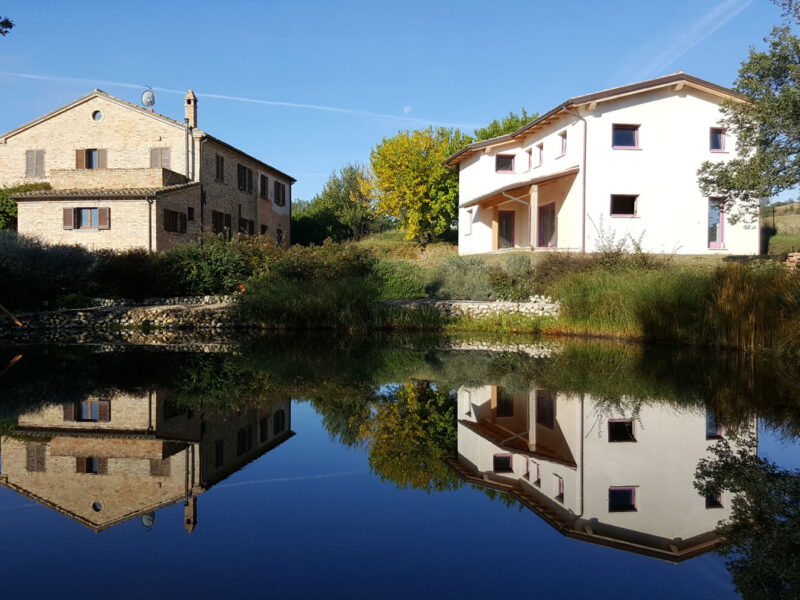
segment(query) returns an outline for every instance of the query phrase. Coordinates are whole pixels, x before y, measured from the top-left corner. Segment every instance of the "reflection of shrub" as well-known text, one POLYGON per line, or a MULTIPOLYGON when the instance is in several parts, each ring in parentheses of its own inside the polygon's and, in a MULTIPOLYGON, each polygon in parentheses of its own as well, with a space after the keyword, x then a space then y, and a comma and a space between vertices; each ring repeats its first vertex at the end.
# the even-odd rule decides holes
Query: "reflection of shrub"
POLYGON ((367 279, 368 284, 376 289, 381 299, 413 299, 425 297, 425 283, 421 268, 406 262, 381 260, 375 266, 367 279))

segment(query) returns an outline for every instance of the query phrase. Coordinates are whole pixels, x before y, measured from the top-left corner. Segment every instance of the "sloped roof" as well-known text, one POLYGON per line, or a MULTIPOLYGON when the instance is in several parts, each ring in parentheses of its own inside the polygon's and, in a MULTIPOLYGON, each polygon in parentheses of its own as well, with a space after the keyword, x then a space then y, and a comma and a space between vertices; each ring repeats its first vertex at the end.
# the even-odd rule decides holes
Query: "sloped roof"
MULTIPOLYGON (((0 136, 0 143, 5 143, 6 139, 18 134, 51 118, 69 110, 94 98, 101 98, 126 108, 134 110, 141 114, 175 127, 183 129, 186 125, 184 123, 112 95, 99 89, 95 90, 81 97, 34 120, 24 124, 0 136)), ((202 130, 195 128, 193 132, 194 137, 205 138, 222 145, 235 152, 256 162, 275 173, 290 180, 294 183, 296 179, 274 167, 218 138, 209 134, 202 130)))
POLYGON ((16 200, 80 198, 150 198, 173 192, 200 186, 200 182, 188 182, 169 186, 150 188, 131 188, 111 189, 97 188, 75 189, 52 189, 23 192, 11 197, 16 200))
POLYGON ((741 95, 729 88, 678 71, 672 74, 636 83, 570 98, 544 114, 513 132, 500 136, 468 145, 453 154, 444 161, 446 165, 452 167, 475 150, 512 140, 550 119, 570 107, 648 91, 655 88, 663 87, 682 82, 692 87, 700 89, 719 96, 724 96, 736 99, 742 99, 741 95))

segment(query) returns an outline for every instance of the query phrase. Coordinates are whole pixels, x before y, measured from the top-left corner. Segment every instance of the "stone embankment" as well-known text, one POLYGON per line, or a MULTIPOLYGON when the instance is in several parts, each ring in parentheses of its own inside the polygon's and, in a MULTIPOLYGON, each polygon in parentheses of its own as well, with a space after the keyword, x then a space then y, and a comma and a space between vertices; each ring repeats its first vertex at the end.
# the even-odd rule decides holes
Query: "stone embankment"
MULTIPOLYGON (((205 296, 194 298, 152 299, 137 303, 124 301, 95 299, 93 307, 82 309, 67 309, 17 314, 24 327, 14 326, 10 320, 0 321, 0 334, 52 331, 168 330, 219 332, 237 328, 258 329, 267 327, 255 321, 242 321, 236 318, 231 296, 205 296)), ((519 314, 529 316, 558 316, 560 309, 558 303, 546 297, 534 296, 529 302, 483 301, 403 300, 388 302, 395 306, 410 309, 434 309, 455 317, 478 318, 503 314, 519 314)))
POLYGON ((474 318, 479 318, 505 314, 516 314, 528 316, 551 317, 557 317, 560 313, 560 304, 548 296, 532 296, 528 302, 498 301, 429 300, 403 300, 389 301, 393 305, 405 308, 418 309, 437 309, 450 316, 474 318))

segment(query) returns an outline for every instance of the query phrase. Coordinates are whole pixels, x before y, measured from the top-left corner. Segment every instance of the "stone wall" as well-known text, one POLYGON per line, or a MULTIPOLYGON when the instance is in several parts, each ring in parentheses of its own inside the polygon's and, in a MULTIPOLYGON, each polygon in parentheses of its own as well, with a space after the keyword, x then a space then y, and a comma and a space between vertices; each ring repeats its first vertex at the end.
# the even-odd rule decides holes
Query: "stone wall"
POLYGON ((560 313, 560 307, 559 303, 546 296, 532 296, 528 302, 496 301, 431 300, 407 300, 389 301, 393 305, 405 308, 416 309, 436 309, 452 316, 478 318, 503 314, 518 314, 528 316, 557 317, 560 313))

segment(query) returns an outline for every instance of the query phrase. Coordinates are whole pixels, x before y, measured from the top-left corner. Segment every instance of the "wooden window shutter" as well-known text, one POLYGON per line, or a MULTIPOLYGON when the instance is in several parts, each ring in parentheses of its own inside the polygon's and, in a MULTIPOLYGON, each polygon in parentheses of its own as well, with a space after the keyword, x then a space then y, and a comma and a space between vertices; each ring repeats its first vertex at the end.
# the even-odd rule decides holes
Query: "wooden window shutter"
POLYGON ((108 458, 97 458, 97 475, 108 475, 108 458))
POLYGON ((35 153, 35 176, 45 177, 45 150, 36 150, 35 153))
POLYGON ((110 400, 103 400, 98 402, 98 421, 103 422, 110 422, 110 400))
POLYGON ((76 149, 76 164, 75 169, 86 169, 86 149, 76 149))
POLYGON ((102 230, 106 230, 110 229, 110 208, 106 207, 102 207, 98 209, 98 229, 102 230))
POLYGON ((107 149, 97 149, 98 161, 98 169, 107 169, 107 149))
POLYGON ((170 169, 170 148, 161 148, 161 167, 165 169, 170 169))
POLYGON ((74 403, 68 403, 63 406, 63 420, 66 422, 71 422, 75 421, 75 416, 76 412, 74 403))
POLYGON ((280 184, 278 181, 274 181, 273 186, 274 190, 273 191, 273 200, 276 205, 279 203, 280 184))
POLYGON ((74 229, 74 225, 75 209, 71 208, 63 208, 63 229, 68 230, 74 229))
POLYGON ((26 150, 25 155, 25 165, 26 163, 25 172, 26 176, 30 177, 35 175, 35 151, 31 150, 26 150))
POLYGON ((180 226, 179 228, 181 233, 186 233, 187 231, 187 217, 186 213, 180 213, 180 226))
POLYGON ((86 473, 86 458, 84 457, 76 457, 76 473, 86 473))
POLYGON ((160 148, 150 148, 150 168, 160 168, 160 148))

